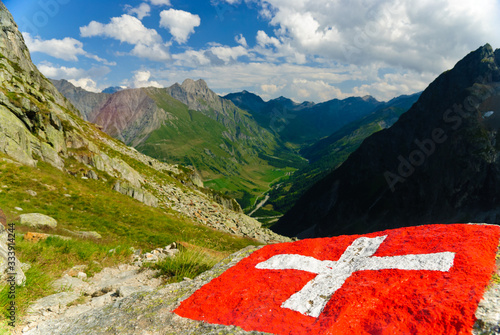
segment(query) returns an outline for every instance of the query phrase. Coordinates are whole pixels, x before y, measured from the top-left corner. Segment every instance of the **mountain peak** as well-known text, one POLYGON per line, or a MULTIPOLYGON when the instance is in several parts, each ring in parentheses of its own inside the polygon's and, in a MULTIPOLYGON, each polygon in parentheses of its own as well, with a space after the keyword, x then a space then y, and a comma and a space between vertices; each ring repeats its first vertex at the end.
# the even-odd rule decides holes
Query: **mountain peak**
POLYGON ((203 79, 199 79, 195 81, 192 79, 188 78, 183 81, 182 85, 180 85, 182 89, 186 90, 188 92, 202 91, 209 90, 209 88, 207 84, 203 79))

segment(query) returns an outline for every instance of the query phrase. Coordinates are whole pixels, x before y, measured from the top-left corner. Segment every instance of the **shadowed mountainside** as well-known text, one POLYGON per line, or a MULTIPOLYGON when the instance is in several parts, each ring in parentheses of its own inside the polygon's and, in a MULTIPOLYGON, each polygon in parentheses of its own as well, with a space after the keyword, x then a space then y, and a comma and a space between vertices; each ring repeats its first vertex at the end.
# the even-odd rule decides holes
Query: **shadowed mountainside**
POLYGON ((498 198, 500 191, 500 140, 498 131, 500 126, 500 50, 493 51, 490 45, 486 45, 468 55, 451 70, 440 75, 422 94, 417 103, 390 128, 371 135, 340 167, 313 186, 272 229, 285 235, 322 236, 360 233, 398 227, 428 223, 471 222, 499 222, 500 208, 498 198))

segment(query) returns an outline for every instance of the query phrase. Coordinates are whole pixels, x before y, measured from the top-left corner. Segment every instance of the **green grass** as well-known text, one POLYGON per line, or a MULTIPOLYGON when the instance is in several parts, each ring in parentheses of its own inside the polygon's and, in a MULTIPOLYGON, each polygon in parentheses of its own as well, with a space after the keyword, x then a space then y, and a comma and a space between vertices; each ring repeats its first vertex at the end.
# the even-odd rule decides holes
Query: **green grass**
POLYGON ((154 270, 159 270, 158 277, 163 277, 167 283, 179 282, 187 278, 193 279, 200 274, 212 268, 222 258, 212 256, 205 253, 203 251, 187 249, 182 249, 182 251, 174 257, 167 258, 151 266, 154 270))
MULTIPOLYGON (((18 287, 16 301, 18 308, 18 316, 22 317, 30 303, 53 292, 50 284, 66 270, 76 265, 86 265, 88 275, 98 272, 101 268, 129 261, 131 247, 148 251, 158 247, 163 247, 175 241, 182 241, 224 253, 230 253, 250 245, 258 244, 254 240, 241 238, 214 230, 193 221, 167 209, 149 207, 129 197, 113 191, 111 179, 107 182, 82 179, 60 171, 45 163, 38 163, 37 169, 4 161, 0 153, 0 206, 6 214, 8 223, 15 223, 16 234, 16 254, 21 261, 30 263, 32 267, 26 272, 27 280, 25 287, 18 287), (102 240, 89 240, 74 238, 68 242, 54 237, 38 243, 25 242, 20 235, 29 231, 35 231, 59 235, 69 235, 64 229, 75 231, 96 231, 103 236, 102 240), (51 230, 30 228, 19 224, 19 216, 23 213, 43 213, 58 220, 58 228, 51 230), (27 190, 36 191, 36 196, 28 195, 27 190), (24 211, 17 211, 14 207, 21 207, 24 211), (109 249, 116 249, 115 253, 109 253, 109 249)), ((0 309, 5 312, 6 295, 5 287, 0 294, 0 309)), ((153 176, 153 171, 149 171, 156 180, 172 180, 170 176, 159 173, 153 176)))
POLYGON ((259 127, 255 121, 248 117, 248 113, 236 108, 225 114, 216 112, 210 109, 204 112, 189 110, 187 106, 171 97, 162 90, 148 89, 147 93, 153 98, 160 107, 176 118, 172 121, 166 121, 162 126, 151 133, 145 142, 136 147, 140 152, 166 162, 194 166, 201 174, 204 180, 211 180, 204 186, 212 188, 236 199, 242 207, 250 210, 256 198, 269 189, 268 183, 277 178, 280 173, 276 171, 293 169, 302 165, 306 162, 278 141, 271 133, 259 127))

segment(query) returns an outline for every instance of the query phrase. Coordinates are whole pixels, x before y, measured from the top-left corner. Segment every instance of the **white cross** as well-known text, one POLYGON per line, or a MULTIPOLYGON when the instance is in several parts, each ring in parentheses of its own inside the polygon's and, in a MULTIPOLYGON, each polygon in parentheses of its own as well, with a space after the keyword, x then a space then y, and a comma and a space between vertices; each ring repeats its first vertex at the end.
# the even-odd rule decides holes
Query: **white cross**
POLYGON ((426 270, 448 272, 453 265, 455 252, 443 252, 430 254, 408 255, 384 257, 372 256, 378 249, 388 235, 373 238, 361 237, 355 240, 345 251, 338 261, 322 261, 311 257, 294 254, 282 254, 274 256, 267 260, 256 265, 256 269, 285 270, 299 270, 318 274, 315 278, 309 282, 299 291, 286 300, 281 306, 313 317, 318 317, 332 296, 354 272, 366 270, 382 270, 387 269, 410 270, 426 270))

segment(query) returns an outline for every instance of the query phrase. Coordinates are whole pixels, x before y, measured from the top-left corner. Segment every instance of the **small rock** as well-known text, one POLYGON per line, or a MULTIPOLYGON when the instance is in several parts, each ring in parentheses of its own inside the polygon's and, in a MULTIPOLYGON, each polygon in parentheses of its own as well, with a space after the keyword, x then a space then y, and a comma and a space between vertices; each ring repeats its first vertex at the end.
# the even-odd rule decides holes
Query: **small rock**
POLYGON ((69 198, 73 197, 69 194, 64 194, 65 197, 69 198))
POLYGON ((34 197, 38 196, 37 195, 37 192, 36 192, 32 190, 28 190, 25 192, 34 197))
POLYGON ((17 211, 23 211, 23 209, 19 207, 18 207, 13 208, 17 211))
POLYGON ((78 272, 77 277, 77 278, 82 280, 87 279, 87 274, 83 272, 78 272))
POLYGON ((28 332, 30 328, 27 326, 25 326, 22 330, 23 333, 28 332))
POLYGON ((144 254, 143 258, 145 262, 156 262, 158 261, 158 257, 156 255, 149 253, 145 253, 147 254, 144 254))
POLYGON ((121 286, 117 291, 118 296, 121 297, 126 297, 138 291, 138 287, 130 286, 121 286))
POLYGON ((84 271, 87 267, 86 265, 79 265, 75 266, 65 273, 72 277, 77 277, 79 274, 80 273, 84 271))

